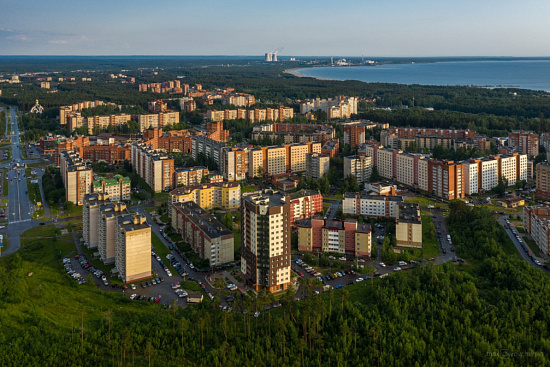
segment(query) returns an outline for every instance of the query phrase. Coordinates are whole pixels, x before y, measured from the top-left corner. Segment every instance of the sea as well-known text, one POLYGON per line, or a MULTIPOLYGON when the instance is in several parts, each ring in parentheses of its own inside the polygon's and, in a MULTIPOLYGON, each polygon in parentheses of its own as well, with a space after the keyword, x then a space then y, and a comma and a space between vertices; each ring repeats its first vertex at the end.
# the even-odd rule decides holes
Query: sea
POLYGON ((540 60, 496 60, 478 61, 454 61, 423 63, 388 64, 369 66, 316 67, 293 70, 295 75, 331 80, 356 80, 366 82, 375 82, 388 83, 448 86, 475 86, 491 88, 515 88, 546 91, 550 92, 550 58, 540 60))

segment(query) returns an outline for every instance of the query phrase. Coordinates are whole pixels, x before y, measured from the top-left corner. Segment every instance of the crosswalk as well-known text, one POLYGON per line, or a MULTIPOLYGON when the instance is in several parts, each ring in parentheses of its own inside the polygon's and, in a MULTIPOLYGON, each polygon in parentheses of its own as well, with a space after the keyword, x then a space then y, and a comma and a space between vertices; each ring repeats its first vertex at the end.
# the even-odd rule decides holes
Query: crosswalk
POLYGON ((15 224, 20 223, 29 222, 32 220, 30 219, 24 219, 26 220, 10 221, 9 220, 9 224, 15 224))

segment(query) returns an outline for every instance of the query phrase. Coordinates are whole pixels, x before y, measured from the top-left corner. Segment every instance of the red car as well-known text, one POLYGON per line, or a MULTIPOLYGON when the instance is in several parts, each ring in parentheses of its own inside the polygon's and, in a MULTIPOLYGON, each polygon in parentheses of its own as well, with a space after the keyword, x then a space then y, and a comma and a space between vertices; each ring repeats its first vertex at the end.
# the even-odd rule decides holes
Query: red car
POLYGON ((433 257, 428 260, 430 261, 435 261, 435 258, 433 257))
POLYGON ((83 268, 86 269, 90 268, 92 265, 90 264, 85 265, 83 268))

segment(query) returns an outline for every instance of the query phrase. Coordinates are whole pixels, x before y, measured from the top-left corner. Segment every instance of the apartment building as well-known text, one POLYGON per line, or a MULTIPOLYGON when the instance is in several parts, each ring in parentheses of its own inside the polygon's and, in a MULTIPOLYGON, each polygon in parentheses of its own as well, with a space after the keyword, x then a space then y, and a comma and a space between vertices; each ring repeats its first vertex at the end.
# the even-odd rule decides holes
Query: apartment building
POLYGON ((300 114, 306 114, 313 111, 321 110, 326 113, 327 117, 330 119, 340 119, 351 118, 351 114, 357 114, 358 97, 353 97, 338 96, 334 98, 324 99, 317 98, 307 101, 300 104, 300 114))
POLYGON ((464 191, 464 164, 444 160, 442 161, 430 160, 428 167, 428 184, 429 192, 434 195, 449 200, 463 198, 465 194, 464 191))
POLYGON ((425 148, 430 149, 430 150, 437 146, 442 146, 447 149, 453 149, 453 145, 454 139, 450 138, 452 137, 434 135, 419 135, 415 138, 417 146, 421 150, 425 148))
POLYGON ((110 102, 104 103, 106 102, 95 100, 97 101, 85 101, 70 105, 64 106, 60 106, 59 109, 60 125, 67 125, 67 118, 75 113, 84 109, 89 109, 101 106, 112 106, 119 109, 122 107, 110 102))
POLYGON ((221 165, 220 169, 224 178, 229 182, 245 180, 247 176, 249 167, 248 158, 249 160, 249 153, 248 148, 224 147, 221 151, 222 156, 221 159, 221 165))
POLYGON ((65 201, 70 201, 77 205, 83 205, 85 195, 91 193, 93 178, 93 170, 84 163, 77 152, 72 151, 62 152, 60 160, 61 174, 65 188, 65 201))
POLYGON ((201 184, 204 179, 208 176, 209 172, 208 168, 201 166, 195 166, 193 167, 179 168, 175 170, 174 175, 175 175, 174 182, 177 187, 183 187, 201 184))
POLYGON ((540 251, 546 257, 550 256, 550 207, 546 206, 531 206, 524 208, 524 228, 527 232, 532 237, 540 251))
POLYGON ((550 163, 546 162, 543 162, 536 165, 536 197, 541 200, 550 201, 550 163))
POLYGON ((306 154, 315 152, 320 153, 321 149, 321 143, 310 143, 301 144, 292 144, 280 146, 274 146, 254 148, 249 151, 249 157, 248 162, 249 166, 248 171, 250 177, 256 177, 266 175, 271 176, 281 174, 288 172, 301 172, 306 171, 306 154))
POLYGON ((92 193, 84 195, 83 212, 82 210, 83 217, 82 217, 84 245, 90 249, 94 249, 98 247, 99 221, 100 206, 105 203, 110 202, 108 194, 100 193, 92 193))
POLYGON ((92 188, 94 193, 106 193, 112 201, 130 200, 131 196, 131 181, 129 177, 124 177, 120 175, 116 175, 111 178, 99 177, 97 180, 93 181, 92 188))
MULTIPOLYGON (((87 118, 82 119, 82 125, 87 126, 89 134, 93 134, 107 129, 110 126, 115 127, 119 127, 124 125, 131 120, 131 116, 127 114, 114 114, 106 116, 91 116, 87 118)), ((68 120, 68 127, 73 128, 74 124, 73 120, 68 120)), ((79 124, 80 122, 75 123, 79 124)))
POLYGON ((99 206, 99 211, 97 220, 98 226, 98 246, 97 246, 101 261, 105 264, 110 265, 116 263, 116 245, 118 225, 118 217, 122 215, 129 215, 125 203, 106 201, 99 206))
POLYGON ((222 150, 225 146, 224 143, 219 142, 208 138, 208 137, 200 135, 192 137, 193 144, 192 151, 191 151, 193 159, 197 159, 197 156, 202 153, 207 157, 212 158, 216 163, 219 167, 221 162, 222 150))
POLYGON ((293 223, 301 219, 306 219, 323 212, 323 197, 318 191, 310 190, 302 190, 288 194, 274 194, 275 196, 279 195, 280 196, 279 200, 290 204, 290 223, 293 223))
POLYGON ((361 215, 374 217, 397 218, 399 214, 399 204, 403 202, 403 197, 397 196, 368 195, 361 193, 345 193, 343 198, 342 205, 343 214, 361 215))
POLYGON ((174 152, 183 153, 191 153, 193 145, 193 136, 202 135, 202 131, 188 130, 169 131, 163 134, 163 130, 158 128, 149 128, 143 131, 143 141, 153 149, 170 153, 174 152))
POLYGON ((130 150, 129 146, 113 145, 93 145, 89 146, 84 146, 82 149, 82 155, 83 159, 87 161, 96 162, 103 161, 109 164, 118 164, 130 159, 130 150))
POLYGON ((464 162, 464 189, 465 195, 469 195, 478 194, 479 184, 479 160, 472 159, 464 162))
POLYGON ((486 190, 491 190, 499 184, 499 180, 498 159, 491 157, 486 157, 479 160, 479 171, 478 176, 480 180, 479 184, 479 188, 486 190))
POLYGON ((314 179, 318 179, 322 178, 326 174, 328 174, 330 166, 330 157, 327 155, 318 153, 306 153, 306 176, 314 179))
POLYGON ((240 207, 241 191, 241 186, 237 183, 210 183, 200 185, 177 188, 171 191, 169 195, 169 202, 173 205, 177 203, 193 202, 205 210, 209 210, 214 208, 227 209, 236 209, 240 207))
POLYGON ((418 161, 418 173, 417 175, 418 179, 417 184, 418 184, 417 188, 424 191, 429 192, 429 162, 430 160, 425 158, 420 158, 418 161))
POLYGON ((418 184, 418 178, 414 176, 419 169, 415 169, 418 164, 418 161, 420 156, 406 153, 396 155, 396 178, 397 182, 398 182, 411 187, 416 187, 418 184))
POLYGON ((139 115, 138 118, 139 131, 142 132, 147 129, 151 127, 156 128, 162 128, 167 125, 174 125, 180 122, 179 112, 175 111, 171 111, 169 112, 164 112, 153 114, 147 114, 139 115))
POLYGON ((151 228, 147 223, 145 217, 140 214, 124 214, 117 217, 116 239, 115 246, 115 264, 118 271, 118 277, 125 283, 133 282, 151 277, 151 228))
POLYGON ((518 152, 522 154, 526 154, 530 158, 536 157, 539 153, 539 136, 531 132, 523 131, 513 131, 508 134, 508 146, 516 148, 518 152))
POLYGON ((500 155, 497 160, 498 164, 498 175, 499 179, 506 180, 509 186, 515 185, 517 181, 517 174, 518 170, 517 163, 517 153, 512 155, 500 155))
POLYGON ((376 158, 377 156, 376 164, 372 164, 377 166, 378 172, 381 177, 392 180, 396 180, 397 176, 397 167, 396 163, 397 155, 402 152, 392 149, 383 148, 377 149, 376 158))
POLYGON ((281 121, 291 120, 294 116, 294 111, 292 107, 279 106, 278 108, 256 109, 252 109, 222 110, 224 111, 211 110, 207 111, 206 118, 211 121, 221 121, 239 119, 244 119, 253 124, 268 121, 281 121))
POLYGON ((359 224, 356 219, 336 220, 329 220, 318 217, 301 220, 298 225, 298 244, 299 251, 303 251, 319 253, 334 253, 356 257, 363 257, 370 258, 372 242, 370 225, 364 224, 359 224))
POLYGON ((333 139, 335 135, 335 131, 332 126, 325 124, 305 124, 283 123, 274 123, 270 124, 255 126, 252 133, 252 139, 259 141, 266 138, 272 140, 270 141, 280 140, 285 144, 315 142, 324 142, 333 139))
POLYGON ((396 221, 396 234, 397 246, 416 248, 423 248, 422 239, 422 222, 420 214, 420 208, 418 204, 406 203, 401 203, 399 206, 399 215, 396 221))
POLYGON ((324 143, 321 149, 321 153, 327 155, 331 158, 338 157, 339 153, 339 139, 331 139, 333 140, 329 140, 324 143))
POLYGON ((228 229, 212 215, 193 202, 172 204, 172 226, 176 232, 180 234, 185 242, 189 243, 191 247, 201 258, 209 260, 211 266, 215 266, 234 261, 234 235, 232 231, 228 229))
POLYGON ((368 183, 372 172, 373 163, 372 158, 368 156, 363 156, 355 155, 351 156, 344 157, 344 176, 346 179, 349 175, 356 177, 358 183, 368 183))
POLYGON ((280 200, 280 195, 273 195, 276 193, 270 190, 243 197, 241 207, 242 212, 241 231, 242 235, 241 246, 241 270, 242 276, 246 283, 258 290, 265 288, 272 292, 282 291, 290 287, 291 275, 291 240, 290 203, 280 200))
POLYGON ((214 122, 208 122, 207 124, 207 128, 206 135, 209 139, 221 142, 225 142, 229 141, 229 132, 228 130, 224 130, 223 124, 224 123, 220 121, 216 121, 214 122))
POLYGON ((174 179, 175 175, 174 164, 174 159, 165 155, 160 152, 150 148, 145 143, 136 143, 131 146, 131 161, 133 168, 137 173, 151 188, 155 192, 167 191, 174 188, 174 179))
POLYGON ((365 126, 361 124, 346 124, 343 129, 344 133, 344 143, 349 145, 353 148, 357 147, 365 142, 365 126))

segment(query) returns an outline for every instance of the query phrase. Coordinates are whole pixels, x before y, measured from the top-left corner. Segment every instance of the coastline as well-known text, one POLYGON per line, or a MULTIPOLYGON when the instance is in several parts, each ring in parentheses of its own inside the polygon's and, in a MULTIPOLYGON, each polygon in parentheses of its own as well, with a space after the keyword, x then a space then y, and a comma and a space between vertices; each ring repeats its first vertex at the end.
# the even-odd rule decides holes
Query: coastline
MULTIPOLYGON (((322 78, 320 77, 315 77, 302 74, 298 72, 298 70, 305 69, 310 69, 302 67, 298 68, 285 69, 282 73, 286 73, 298 78, 311 78, 317 80, 325 80, 332 81, 337 79, 322 78)), ((310 67, 313 68, 315 67, 310 67)))

